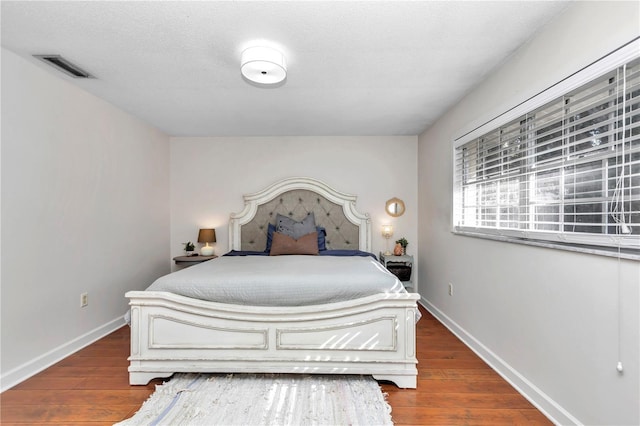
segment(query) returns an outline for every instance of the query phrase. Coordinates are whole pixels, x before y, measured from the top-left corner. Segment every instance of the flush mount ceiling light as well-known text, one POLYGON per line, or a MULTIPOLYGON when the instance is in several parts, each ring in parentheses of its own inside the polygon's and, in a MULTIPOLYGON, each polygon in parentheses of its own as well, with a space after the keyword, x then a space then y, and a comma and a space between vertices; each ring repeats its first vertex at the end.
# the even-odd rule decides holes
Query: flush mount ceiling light
POLYGON ((259 84, 268 85, 280 83, 286 78, 286 67, 284 55, 279 51, 271 47, 259 46, 246 48, 242 53, 241 64, 241 70, 242 74, 246 79, 259 84))

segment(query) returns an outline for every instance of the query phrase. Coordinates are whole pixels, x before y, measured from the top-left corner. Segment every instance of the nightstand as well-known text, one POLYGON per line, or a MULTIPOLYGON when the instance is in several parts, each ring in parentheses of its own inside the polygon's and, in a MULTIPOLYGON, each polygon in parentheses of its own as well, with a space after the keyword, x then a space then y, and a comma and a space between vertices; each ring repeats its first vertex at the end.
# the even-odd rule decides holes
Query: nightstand
POLYGON ((403 255, 399 256, 391 255, 385 255, 382 251, 379 255, 380 261, 389 271, 398 277, 408 291, 413 291, 413 284, 411 278, 412 272, 413 256, 409 255, 403 255))
POLYGON ((214 259, 219 257, 215 255, 209 256, 205 256, 199 255, 197 256, 178 256, 173 258, 176 265, 184 266, 185 267, 193 265, 214 259))

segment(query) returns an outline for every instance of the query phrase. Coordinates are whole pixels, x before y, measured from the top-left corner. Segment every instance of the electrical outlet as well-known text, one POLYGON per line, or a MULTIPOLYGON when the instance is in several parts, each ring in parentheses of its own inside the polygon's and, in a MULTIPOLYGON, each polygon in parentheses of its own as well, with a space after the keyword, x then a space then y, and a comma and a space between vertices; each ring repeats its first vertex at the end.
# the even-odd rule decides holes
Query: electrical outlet
POLYGON ((454 284, 450 283, 448 285, 448 292, 449 296, 453 296, 453 285, 454 284))
POLYGON ((88 293, 83 293, 82 292, 80 300, 81 299, 80 307, 86 307, 88 304, 88 293))

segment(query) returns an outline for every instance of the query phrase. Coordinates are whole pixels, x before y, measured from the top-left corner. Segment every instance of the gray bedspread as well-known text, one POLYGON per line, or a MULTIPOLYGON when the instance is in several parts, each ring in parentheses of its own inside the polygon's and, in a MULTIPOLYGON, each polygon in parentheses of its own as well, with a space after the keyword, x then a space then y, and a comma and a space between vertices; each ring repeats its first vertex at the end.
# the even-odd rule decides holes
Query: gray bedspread
POLYGON ((402 283, 378 262, 370 257, 298 256, 225 256, 160 277, 146 291, 164 291, 193 298, 224 303, 260 306, 294 306, 323 304, 360 298, 380 293, 406 293, 402 283))

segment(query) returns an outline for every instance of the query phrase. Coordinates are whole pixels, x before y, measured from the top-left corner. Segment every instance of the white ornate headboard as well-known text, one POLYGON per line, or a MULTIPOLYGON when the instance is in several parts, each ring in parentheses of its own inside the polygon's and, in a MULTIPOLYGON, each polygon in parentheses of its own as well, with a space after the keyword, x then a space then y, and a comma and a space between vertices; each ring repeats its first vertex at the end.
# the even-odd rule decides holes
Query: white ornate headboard
POLYGON ((276 213, 289 216, 296 220, 302 220, 309 212, 314 212, 317 225, 325 227, 327 234, 327 247, 333 249, 357 249, 371 253, 371 221, 369 215, 356 211, 356 196, 342 193, 315 179, 306 177, 296 177, 282 180, 256 193, 244 195, 245 206, 241 212, 230 214, 229 231, 229 250, 242 250, 263 251, 266 245, 268 223, 275 223, 276 213))

